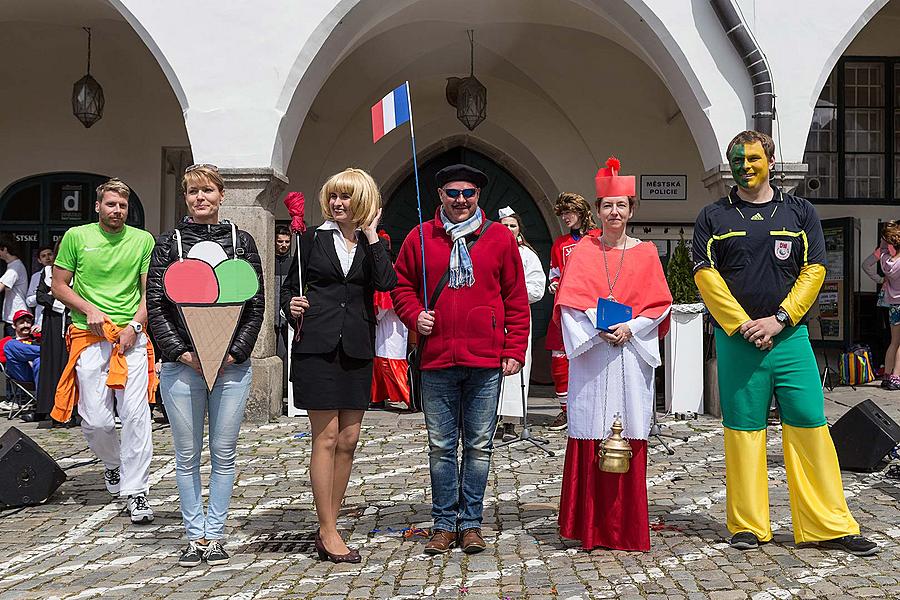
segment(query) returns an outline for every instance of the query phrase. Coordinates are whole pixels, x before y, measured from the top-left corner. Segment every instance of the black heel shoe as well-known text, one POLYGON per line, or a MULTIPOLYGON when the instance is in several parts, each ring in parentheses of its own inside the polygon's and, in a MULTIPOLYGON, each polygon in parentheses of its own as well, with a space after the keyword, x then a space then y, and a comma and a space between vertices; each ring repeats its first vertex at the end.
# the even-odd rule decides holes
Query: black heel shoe
POLYGON ((350 549, 348 553, 341 555, 332 554, 326 549, 320 535, 320 531, 318 529, 315 536, 315 547, 319 561, 329 561, 336 564, 343 563, 348 563, 355 564, 361 562, 361 557, 359 553, 356 549, 350 549))

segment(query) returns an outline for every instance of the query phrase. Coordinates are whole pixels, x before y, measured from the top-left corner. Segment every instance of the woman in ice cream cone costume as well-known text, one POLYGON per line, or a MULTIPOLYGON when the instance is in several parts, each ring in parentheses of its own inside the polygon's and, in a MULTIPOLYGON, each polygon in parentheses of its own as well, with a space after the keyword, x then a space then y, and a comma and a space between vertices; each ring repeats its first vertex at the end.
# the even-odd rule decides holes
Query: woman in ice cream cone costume
POLYGON ((348 483, 363 416, 370 402, 373 377, 373 360, 376 355, 376 318, 374 296, 376 291, 387 292, 395 287, 397 280, 386 242, 378 236, 377 228, 381 213, 381 197, 377 186, 369 174, 359 169, 350 168, 329 178, 320 191, 319 204, 326 221, 317 228, 308 230, 301 236, 298 250, 288 277, 281 289, 281 308, 295 321, 298 334, 292 348, 290 379, 294 387, 294 404, 308 412, 312 433, 310 476, 319 526, 314 543, 320 560, 357 563, 361 560, 359 551, 348 548, 337 528, 336 522, 348 483))
POLYGON ((148 324, 161 356, 160 389, 172 431, 176 462, 176 481, 188 544, 179 559, 180 566, 193 567, 204 561, 211 565, 228 563, 229 556, 224 547, 224 530, 235 478, 236 446, 252 379, 250 356, 262 325, 264 310, 263 275, 255 241, 250 234, 219 218, 220 207, 225 201, 225 185, 215 165, 196 165, 187 168, 181 184, 189 216, 174 229, 160 235, 153 250, 147 288, 148 324), (207 507, 203 504, 200 465, 205 420, 208 416, 211 471, 207 507))
POLYGON ((654 371, 660 364, 659 339, 667 333, 672 300, 654 244, 627 236, 627 224, 635 209, 635 177, 619 175, 619 161, 611 157, 596 175, 597 208, 603 235, 583 239, 570 254, 557 293, 553 319, 561 328, 564 345, 569 361, 568 437, 560 502, 559 524, 561 537, 579 540, 584 550, 601 547, 629 551, 649 551, 650 544, 646 478, 647 443, 654 404, 654 371), (623 446, 630 447, 631 458, 625 472, 610 472, 598 454, 618 417, 623 427, 623 446), (608 326, 607 331, 597 329, 599 300, 610 300, 631 308, 632 318, 608 326))
POLYGON ((825 275, 825 243, 820 220, 810 202, 781 191, 768 181, 774 164, 774 143, 770 135, 746 130, 731 140, 726 153, 736 185, 727 196, 705 207, 696 220, 693 240, 694 278, 715 323, 720 399, 723 418, 726 468, 726 512, 732 547, 748 550, 773 539, 769 515, 766 438, 768 408, 773 394, 779 406, 783 428, 782 438, 795 542, 814 543, 864 556, 879 551, 874 543, 859 535, 860 530, 846 503, 837 456, 825 418, 822 388, 806 325, 808 312, 817 297, 825 275))

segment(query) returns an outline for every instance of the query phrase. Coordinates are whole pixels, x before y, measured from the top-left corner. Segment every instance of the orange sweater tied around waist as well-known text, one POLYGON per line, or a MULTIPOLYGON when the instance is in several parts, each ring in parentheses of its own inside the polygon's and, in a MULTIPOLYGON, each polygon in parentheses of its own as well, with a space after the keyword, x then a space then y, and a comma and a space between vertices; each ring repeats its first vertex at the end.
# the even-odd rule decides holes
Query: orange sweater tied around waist
MULTIPOLYGON (((89 330, 81 330, 71 325, 66 336, 66 343, 69 354, 68 361, 60 377, 55 395, 54 406, 50 414, 54 420, 64 423, 70 420, 79 395, 75 367, 82 352, 91 345, 105 341, 109 342, 113 345, 106 384, 109 389, 120 390, 125 388, 128 375, 128 367, 125 355, 119 353, 118 335, 123 329, 107 321, 103 326, 104 336, 98 336, 89 330)), ((155 358, 152 346, 148 338, 147 342, 148 374, 148 403, 154 403, 158 380, 155 370, 155 358)))

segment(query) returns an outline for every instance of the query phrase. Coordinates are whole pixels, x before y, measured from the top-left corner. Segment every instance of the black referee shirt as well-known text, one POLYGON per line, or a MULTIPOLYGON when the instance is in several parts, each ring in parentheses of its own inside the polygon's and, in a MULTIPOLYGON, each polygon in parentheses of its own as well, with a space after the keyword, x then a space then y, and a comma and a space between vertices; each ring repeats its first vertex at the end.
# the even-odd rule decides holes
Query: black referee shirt
MULTIPOLYGON (((702 268, 714 268, 721 274, 733 296, 753 320, 774 315, 796 281, 802 268, 809 264, 826 264, 825 244, 821 224, 814 207, 807 200, 782 192, 773 186, 774 198, 765 204, 754 204, 743 201, 737 194, 737 187, 732 188, 728 196, 703 208, 695 223, 692 251, 695 271, 702 268)), ((808 320, 805 315, 801 322, 808 320)))

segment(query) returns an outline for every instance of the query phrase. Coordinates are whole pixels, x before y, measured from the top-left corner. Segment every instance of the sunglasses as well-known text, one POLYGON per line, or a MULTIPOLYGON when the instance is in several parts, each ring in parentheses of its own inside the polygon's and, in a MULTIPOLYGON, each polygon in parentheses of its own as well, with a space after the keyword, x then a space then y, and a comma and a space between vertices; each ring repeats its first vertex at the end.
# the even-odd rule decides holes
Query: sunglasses
POLYGON ((470 199, 475 196, 478 191, 478 188, 469 188, 464 190, 454 189, 448 189, 444 190, 445 195, 452 199, 457 199, 461 195, 466 199, 470 199))
POLYGON ((194 164, 189 166, 185 169, 185 174, 199 169, 205 169, 213 171, 218 173, 218 167, 215 165, 203 163, 194 164))

